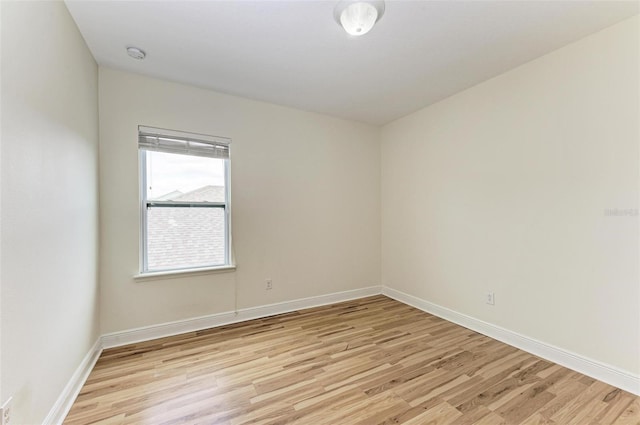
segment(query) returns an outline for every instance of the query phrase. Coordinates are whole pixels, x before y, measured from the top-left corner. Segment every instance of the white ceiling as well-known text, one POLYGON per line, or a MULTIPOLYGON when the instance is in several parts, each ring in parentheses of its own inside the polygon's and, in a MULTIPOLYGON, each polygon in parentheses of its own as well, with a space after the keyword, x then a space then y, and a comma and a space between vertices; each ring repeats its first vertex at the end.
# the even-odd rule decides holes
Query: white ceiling
POLYGON ((640 3, 633 1, 414 1, 387 0, 385 14, 370 33, 361 37, 349 37, 333 19, 333 9, 338 0, 256 1, 91 1, 66 0, 67 5, 96 60, 100 65, 208 88, 221 92, 378 125, 389 122, 638 13, 640 3), (127 56, 125 46, 138 46, 148 53, 145 61, 137 61, 127 56))

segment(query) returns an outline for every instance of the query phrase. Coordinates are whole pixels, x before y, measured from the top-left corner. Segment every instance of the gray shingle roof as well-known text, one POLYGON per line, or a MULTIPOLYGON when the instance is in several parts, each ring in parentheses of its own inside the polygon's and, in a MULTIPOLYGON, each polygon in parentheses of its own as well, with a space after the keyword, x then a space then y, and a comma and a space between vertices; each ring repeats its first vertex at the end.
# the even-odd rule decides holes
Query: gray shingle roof
POLYGON ((225 202, 225 190, 224 186, 219 186, 207 185, 185 193, 178 191, 174 191, 157 198, 153 200, 177 201, 194 202, 225 202))
MULTIPOLYGON (((147 264, 150 271, 155 270, 196 267, 200 266, 224 264, 225 256, 225 241, 224 208, 208 208, 154 207, 147 210, 147 264)), ((205 186, 186 193, 173 192, 164 196, 162 200, 224 202, 225 190, 223 186, 205 186)))

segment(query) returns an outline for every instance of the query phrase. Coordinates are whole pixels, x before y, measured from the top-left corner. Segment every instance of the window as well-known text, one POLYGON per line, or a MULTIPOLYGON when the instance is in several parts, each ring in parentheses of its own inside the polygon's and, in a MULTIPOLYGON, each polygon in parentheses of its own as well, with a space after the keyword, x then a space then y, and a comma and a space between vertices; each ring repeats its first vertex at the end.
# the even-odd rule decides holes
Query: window
POLYGON ((230 265, 229 151, 230 140, 224 138, 139 126, 139 148, 141 179, 141 209, 142 213, 141 252, 141 273, 146 273, 225 266, 230 265))

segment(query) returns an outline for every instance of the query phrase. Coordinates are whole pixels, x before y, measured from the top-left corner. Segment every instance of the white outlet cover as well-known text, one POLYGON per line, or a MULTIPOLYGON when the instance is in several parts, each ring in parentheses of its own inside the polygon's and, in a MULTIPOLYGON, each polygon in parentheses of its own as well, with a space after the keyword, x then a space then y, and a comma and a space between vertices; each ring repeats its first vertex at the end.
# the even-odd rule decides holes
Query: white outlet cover
POLYGON ((11 409, 12 397, 9 397, 0 409, 0 424, 3 425, 10 425, 11 419, 11 409))
POLYGON ((490 305, 495 305, 495 294, 492 292, 487 292, 486 295, 486 303, 490 305))

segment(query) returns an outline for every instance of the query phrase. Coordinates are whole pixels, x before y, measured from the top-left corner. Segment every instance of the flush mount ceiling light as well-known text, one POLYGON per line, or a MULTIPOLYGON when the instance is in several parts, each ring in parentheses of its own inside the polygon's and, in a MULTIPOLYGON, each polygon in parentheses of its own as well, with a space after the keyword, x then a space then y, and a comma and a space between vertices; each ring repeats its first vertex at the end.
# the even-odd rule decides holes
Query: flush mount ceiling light
POLYGON ((336 6, 334 10, 334 16, 336 20, 345 30, 348 34, 356 36, 364 35, 372 29, 374 25, 383 15, 385 8, 385 3, 381 0, 377 1, 367 0, 341 0, 336 6))
POLYGON ((146 53, 142 50, 136 47, 131 46, 126 48, 127 54, 131 57, 137 60, 142 60, 146 57, 146 53))

